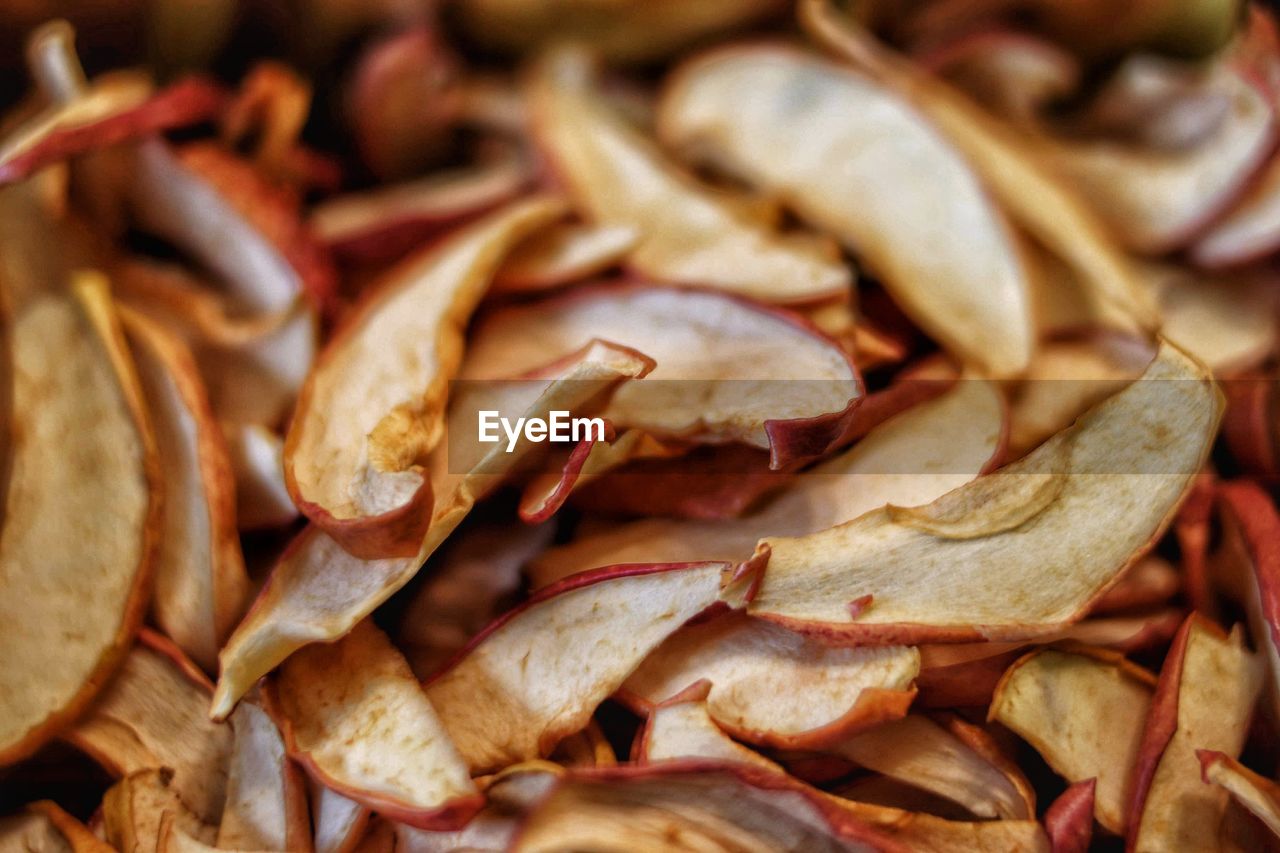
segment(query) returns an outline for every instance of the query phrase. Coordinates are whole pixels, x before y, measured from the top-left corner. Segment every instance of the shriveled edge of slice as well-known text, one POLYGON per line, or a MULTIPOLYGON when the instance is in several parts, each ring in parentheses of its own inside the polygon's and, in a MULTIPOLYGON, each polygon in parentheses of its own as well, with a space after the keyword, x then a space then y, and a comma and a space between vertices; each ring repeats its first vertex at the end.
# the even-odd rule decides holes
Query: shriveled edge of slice
POLYGON ((1052 853, 1088 853, 1092 836, 1096 780, 1091 779, 1073 783, 1052 803, 1044 816, 1044 822, 1049 838, 1052 853))
POLYGON ((700 680, 674 696, 651 707, 632 747, 632 761, 642 764, 693 758, 720 759, 758 765, 780 773, 785 773, 782 767, 759 753, 733 741, 713 720, 706 703, 712 685, 710 681, 700 680))
POLYGON ((1275 781, 1266 778, 1244 766, 1237 760, 1219 751, 1209 750, 1197 750, 1197 756, 1202 766, 1202 778, 1205 783, 1218 785, 1228 791, 1234 799, 1265 824, 1273 834, 1280 837, 1280 786, 1275 781))

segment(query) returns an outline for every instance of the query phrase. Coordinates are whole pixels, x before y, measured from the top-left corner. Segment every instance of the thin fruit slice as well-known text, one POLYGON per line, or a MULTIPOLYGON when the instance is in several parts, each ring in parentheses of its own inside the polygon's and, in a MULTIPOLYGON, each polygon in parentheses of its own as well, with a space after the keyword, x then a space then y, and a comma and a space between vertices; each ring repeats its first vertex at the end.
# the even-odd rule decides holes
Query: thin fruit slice
POLYGON ((17 309, 12 330, 14 379, 12 471, 0 539, 0 619, 7 656, 0 683, 0 764, 7 764, 29 755, 81 714, 123 660, 144 614, 160 526, 159 475, 155 446, 138 381, 102 279, 83 278, 74 299, 69 293, 40 295, 17 309))
POLYGON ((235 501, 237 525, 241 531, 285 526, 298 518, 299 513, 288 492, 283 473, 283 439, 274 431, 262 425, 227 422, 223 421, 221 425, 235 481, 235 501))
POLYGON ((461 851, 504 851, 509 849, 520 820, 546 793, 565 770, 558 765, 543 761, 534 761, 512 766, 492 776, 484 786, 486 806, 464 829, 446 832, 427 832, 403 825, 396 825, 396 850, 400 853, 455 853, 461 851))
POLYGON ((122 308, 121 315, 152 418, 164 475, 164 524, 156 566, 155 590, 152 606, 157 625, 206 671, 215 671, 218 651, 242 614, 251 593, 237 533, 233 474, 225 446, 193 358, 183 343, 163 327, 137 313, 122 308))
POLYGON ((1131 797, 1131 771, 1135 764, 1155 680, 1153 675, 1113 652, 1082 647, 1068 650, 1046 649, 1034 651, 1019 659, 1006 672, 997 687, 990 706, 989 718, 1004 725, 1029 742, 1055 771, 1073 784, 1096 778, 1093 811, 1099 823, 1113 833, 1124 834, 1131 797))
POLYGON ((499 272, 493 290, 500 292, 522 292, 547 290, 593 277, 622 262, 640 241, 641 231, 637 227, 617 225, 593 225, 572 222, 553 227, 529 239, 512 253, 499 272))
POLYGON ((1265 824, 1273 834, 1280 836, 1280 785, 1243 766, 1236 760, 1219 751, 1207 750, 1197 750, 1197 756, 1201 764, 1204 782, 1217 785, 1228 791, 1234 799, 1265 824))
POLYGON ((781 773, 785 772, 781 766, 758 753, 733 741, 717 725, 708 710, 705 700, 712 684, 707 681, 700 681, 673 697, 653 707, 634 745, 632 760, 640 764, 692 758, 708 758, 752 764, 781 773))
POLYGON ((1142 378, 1085 414, 1072 426, 1019 462, 954 491, 921 511, 944 515, 983 496, 999 496, 1002 482, 1015 492, 1025 473, 1061 470, 1061 490, 1031 519, 993 517, 981 503, 971 510, 987 528, 987 535, 962 539, 933 535, 896 522, 888 509, 874 511, 848 523, 802 538, 761 540, 757 553, 771 552, 761 588, 749 607, 752 613, 804 630, 847 641, 914 642, 929 640, 1021 639, 1043 634, 1080 619, 1092 603, 1164 531, 1207 456, 1223 409, 1221 396, 1205 369, 1169 344, 1164 344, 1142 378))
MULTIPOLYGON (((481 632, 457 658, 427 684, 427 693, 471 771, 483 772, 547 754, 562 738, 583 728, 601 701, 611 695, 650 652, 688 620, 722 602, 722 575, 732 569, 728 562, 607 567, 570 578, 542 590, 481 632)), ((723 593, 731 600, 739 594, 733 585, 723 593)))
POLYGON ((204 824, 188 807, 172 785, 173 771, 165 768, 143 770, 130 774, 115 784, 105 793, 101 807, 106 840, 116 849, 128 853, 158 853, 161 828, 167 823, 178 827, 187 835, 205 843, 213 843, 216 827, 204 824))
POLYGON ((1231 637, 1195 613, 1187 619, 1167 655, 1151 705, 1133 773, 1127 840, 1130 849, 1217 849, 1227 801, 1225 792, 1203 784, 1199 777, 1200 764, 1195 751, 1206 749, 1237 757, 1243 747, 1263 678, 1262 662, 1246 650, 1238 633, 1231 637))
POLYGON ((666 159, 657 146, 619 116, 598 92, 590 58, 573 50, 563 50, 547 55, 537 67, 530 93, 535 136, 582 212, 595 224, 638 228, 642 237, 627 262, 641 275, 665 282, 712 287, 770 302, 809 302, 848 297, 852 277, 833 247, 808 236, 781 236, 770 221, 750 213, 732 195, 706 188, 666 159))
POLYGON ((352 853, 365 833, 371 812, 368 808, 324 786, 311 781, 311 808, 314 826, 314 853, 352 853))
POLYGON ((17 851, 34 851, 38 853, 49 853, 65 851, 69 853, 112 853, 113 848, 95 835, 83 824, 52 801, 42 800, 27 804, 20 812, 0 818, 0 848, 17 851))
POLYGON ((1058 797, 1046 812, 1044 820, 1053 853, 1086 853, 1090 848, 1093 827, 1096 780, 1090 779, 1072 785, 1058 797))
POLYGON ((1190 258, 1199 265, 1212 268, 1242 265, 1261 258, 1280 248, 1280 156, 1273 155, 1265 169, 1253 179, 1251 186, 1223 217, 1212 224, 1190 249, 1190 258))
POLYGON ((308 646, 286 660, 266 694, 291 755, 319 782, 389 818, 425 829, 451 829, 463 825, 484 804, 442 723, 403 658, 380 630, 366 619, 338 642, 308 646))
POLYGON ((819 748, 839 742, 852 733, 903 716, 915 694, 911 684, 919 669, 919 655, 913 647, 830 648, 787 629, 739 614, 731 613, 681 628, 645 658, 621 687, 620 698, 641 712, 673 698, 698 680, 711 683, 705 706, 718 726, 740 739, 776 747, 819 748))
POLYGON ((1020 126, 1037 126, 1045 107, 1078 91, 1082 69, 1077 59, 1069 52, 1051 42, 1017 31, 995 29, 962 34, 950 43, 930 51, 919 59, 921 63, 969 94, 988 110, 1020 126))
POLYGON ((207 711, 211 687, 206 677, 167 639, 144 628, 137 643, 114 678, 87 714, 62 736, 114 774, 122 777, 144 769, 167 768, 173 772, 172 788, 204 822, 217 824, 226 800, 227 763, 232 747, 232 731, 228 725, 210 722, 207 711))
MULTIPOLYGON (((432 489, 423 464, 440 439, 449 383, 461 362, 464 327, 502 259, 519 240, 562 215, 563 207, 551 198, 537 198, 506 208, 399 265, 325 350, 302 390, 285 445, 285 479, 298 507, 354 556, 370 559, 413 555, 431 519, 432 489)), ((551 360, 539 359, 529 367, 551 360)))
POLYGON ((289 759, 280 732, 265 711, 256 704, 245 702, 239 705, 230 720, 234 735, 228 766, 226 800, 217 834, 217 845, 223 849, 312 851, 312 837, 304 781, 298 767, 289 759))
POLYGON ((677 150, 731 172, 785 202, 807 220, 836 235, 875 272, 897 302, 926 331, 967 364, 974 364, 996 376, 1016 375, 1028 364, 1033 344, 1029 289, 1012 234, 984 193, 977 176, 930 123, 896 93, 865 76, 797 50, 775 47, 730 47, 701 56, 676 72, 662 101, 658 123, 664 139, 677 150), (932 250, 919 252, 922 241, 932 250))
MULTIPOLYGON (((343 635, 413 578, 419 567, 456 528, 478 501, 501 483, 540 446, 524 440, 510 453, 489 444, 490 451, 465 455, 476 460, 472 466, 455 468, 438 452, 433 469, 436 500, 429 529, 416 556, 368 561, 355 558, 314 525, 302 531, 279 561, 255 602, 220 654, 221 672, 211 714, 223 719, 255 682, 296 650, 312 642, 331 641, 343 635)), ((551 411, 579 412, 595 401, 605 400, 620 381, 645 375, 653 363, 632 351, 596 343, 555 367, 553 379, 541 384, 521 381, 515 389, 518 402, 502 398, 493 404, 499 411, 523 411, 522 417, 547 418, 551 411), (536 400, 528 401, 530 390, 538 394, 536 400)), ((459 441, 465 451, 474 451, 474 416, 459 441)))
POLYGON ((631 384, 619 390, 603 413, 615 426, 640 429, 657 436, 715 443, 736 441, 771 450, 771 467, 780 468, 824 453, 842 439, 861 395, 861 381, 853 364, 839 346, 795 316, 722 294, 634 284, 595 286, 531 304, 505 308, 484 317, 472 335, 461 375, 466 380, 492 380, 510 376, 511 365, 549 364, 597 338, 632 347, 658 363, 645 382, 631 384))
POLYGON ((993 384, 980 380, 963 381, 941 396, 912 407, 877 426, 848 451, 798 476, 791 485, 759 511, 738 519, 718 521, 647 519, 607 529, 552 549, 532 562, 533 578, 539 586, 585 568, 615 563, 704 559, 733 559, 747 552, 763 534, 796 536, 812 533, 849 520, 887 504, 910 506, 928 503, 979 475, 991 462, 1000 448, 1004 425, 1002 398, 993 384))

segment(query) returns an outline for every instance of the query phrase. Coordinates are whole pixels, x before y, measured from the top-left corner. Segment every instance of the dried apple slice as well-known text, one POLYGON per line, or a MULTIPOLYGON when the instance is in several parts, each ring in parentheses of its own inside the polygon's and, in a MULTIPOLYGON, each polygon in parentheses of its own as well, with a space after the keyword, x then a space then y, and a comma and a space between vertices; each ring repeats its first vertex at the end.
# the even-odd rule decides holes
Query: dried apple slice
POLYGON ((215 670, 218 650, 242 614, 250 593, 235 523, 234 480, 228 456, 192 356, 183 343, 159 325, 134 312, 122 308, 121 315, 153 421, 159 453, 164 462, 164 523, 155 570, 155 590, 152 606, 157 624, 205 671, 215 670))
POLYGON ((1053 853, 1088 853, 1092 837, 1096 780, 1091 779, 1071 785, 1058 797, 1045 813, 1044 820, 1053 853))
POLYGON ((655 144, 632 127, 596 92, 590 59, 580 53, 564 49, 545 57, 537 67, 530 94, 535 137, 582 212, 595 224, 638 228, 641 237, 627 264, 643 276, 671 283, 712 287, 770 302, 809 302, 848 297, 852 277, 832 246, 827 246, 808 236, 779 236, 774 225, 761 217, 749 215, 734 197, 705 187, 666 160, 655 144))
POLYGON ((1216 625, 1194 613, 1185 622, 1168 653, 1151 704, 1133 772, 1127 839, 1129 849, 1216 849, 1228 798, 1224 792, 1202 784, 1196 751, 1208 749, 1236 757, 1242 750, 1263 679, 1262 662, 1246 650, 1238 633, 1228 637, 1216 625))
POLYGON ((314 827, 314 853, 352 853, 365 833, 372 812, 368 808, 312 780, 310 801, 314 827))
POLYGON ((122 776, 150 768, 169 768, 173 773, 172 788, 203 821, 216 824, 223 811, 227 779, 227 762, 232 746, 232 733, 229 726, 209 721, 207 713, 211 684, 171 641, 145 628, 116 676, 85 715, 62 736, 114 774, 122 776))
POLYGON ((1228 791, 1234 799, 1265 824, 1273 834, 1280 836, 1280 787, 1277 783, 1258 774, 1242 765, 1236 760, 1219 751, 1207 750, 1197 750, 1197 756, 1201 764, 1204 782, 1214 784, 1228 791))
POLYGON ((71 853, 112 853, 113 848, 95 835, 83 824, 52 801, 42 800, 26 804, 21 812, 0 818, 0 846, 7 850, 44 852, 49 851, 67 851, 71 853))
POLYGON ((298 518, 299 513, 289 494, 284 480, 283 465, 283 439, 271 429, 255 424, 222 422, 221 426, 234 476, 236 517, 239 530, 251 530, 284 526, 298 518))
POLYGON ((493 289, 498 292, 522 292, 548 290, 593 277, 622 262, 639 242, 642 233, 638 227, 619 225, 592 225, 580 223, 565 223, 533 236, 515 250, 503 265, 496 278, 493 289))
POLYGON ((773 468, 821 455, 842 438, 861 393, 860 377, 846 354, 833 342, 796 317, 718 293, 681 290, 654 286, 613 284, 584 289, 528 305, 513 306, 491 313, 479 323, 471 338, 461 376, 468 380, 491 380, 509 376, 511 364, 537 365, 553 362, 597 337, 637 349, 658 363, 646 381, 622 387, 602 414, 616 426, 641 429, 653 435, 712 442, 739 441, 770 450, 773 468))
POLYGON ((566 736, 583 728, 600 703, 613 693, 650 652, 685 622, 727 599, 741 606, 736 584, 722 592, 722 575, 731 569, 731 563, 701 563, 612 566, 574 576, 544 589, 482 631, 458 657, 427 684, 427 693, 471 771, 482 772, 544 755, 566 736))
MULTIPOLYGON (((355 558, 314 525, 303 531, 280 559, 255 602, 220 654, 221 672, 211 711, 218 719, 226 716, 240 697, 259 679, 294 651, 312 642, 338 639, 405 585, 437 547, 454 531, 478 500, 494 489, 540 446, 523 440, 510 454, 495 445, 488 453, 478 454, 472 469, 455 469, 437 452, 434 468, 436 500, 430 527, 416 556, 367 561, 355 558)), ((544 384, 536 400, 527 401, 528 390, 538 391, 538 384, 523 380, 516 386, 518 406, 527 405, 521 416, 547 418, 551 410, 576 411, 607 397, 619 382, 646 374, 653 363, 633 351, 596 343, 554 368, 554 378, 544 384)), ((474 417, 469 421, 461 445, 475 441, 474 417)), ((499 411, 519 411, 508 399, 494 403, 499 411)))
MULTIPOLYGON (((562 215, 563 206, 551 198, 538 198, 502 210, 401 264, 326 348, 302 390, 285 445, 285 479, 299 508, 352 554, 368 559, 414 554, 431 518, 432 485, 422 465, 440 438, 449 382, 461 362, 465 322, 480 300, 502 258, 521 239, 562 215)), ((551 361, 545 358, 529 362, 530 367, 551 361)))
POLYGON ((662 100, 658 123, 665 142, 696 159, 710 162, 781 198, 806 219, 836 235, 874 270, 896 301, 927 332, 965 362, 1002 376, 1020 373, 1029 360, 1033 344, 1029 289, 1013 237, 968 165, 908 102, 869 78, 807 54, 783 47, 732 47, 703 55, 675 72, 662 100), (933 248, 928 253, 916 250, 922 238, 933 248), (930 174, 925 184, 915 177, 930 174))
POLYGON ((366 620, 336 643, 312 645, 291 655, 267 690, 268 706, 279 723, 290 754, 319 782, 389 818, 425 829, 450 829, 463 825, 484 804, 442 722, 402 657, 382 632, 366 620), (353 762, 353 748, 364 756, 353 762))
POLYGON ((1242 265, 1262 258, 1280 247, 1280 157, 1273 156, 1265 169, 1253 178, 1250 186, 1225 215, 1215 221, 1196 241, 1190 249, 1190 257, 1198 265, 1213 268, 1242 265))
POLYGON ((920 63, 965 91, 989 110, 1020 126, 1037 126, 1045 106, 1077 92, 1082 71, 1079 61, 1067 51, 1048 41, 1014 31, 996 29, 963 34, 953 41, 920 57, 920 63))
POLYGON ((919 669, 919 654, 911 647, 835 648, 747 616, 731 613, 681 628, 649 654, 621 687, 620 698, 641 713, 673 698, 696 681, 711 682, 705 705, 718 726, 742 740, 778 747, 817 749, 840 741, 852 733, 904 715, 914 696, 912 682, 919 669))
POLYGON ((851 449, 796 478, 792 485, 761 510, 740 519, 716 521, 648 519, 622 525, 550 550, 532 562, 532 577, 539 586, 585 568, 614 563, 689 560, 702 558, 733 559, 750 550, 761 534, 804 535, 847 521, 886 504, 915 505, 929 502, 976 477, 990 463, 1000 447, 1003 431, 1003 406, 999 391, 987 381, 963 381, 936 399, 916 405, 880 424, 851 449))
POLYGON ((192 812, 172 784, 174 772, 168 768, 142 770, 129 774, 114 785, 104 795, 101 809, 106 840, 117 850, 133 853, 157 853, 162 828, 167 824, 178 827, 187 835, 205 843, 213 843, 217 828, 203 823, 198 815, 192 812))
POLYGON ((781 766, 760 754, 733 741, 717 726, 705 703, 712 684, 708 681, 700 681, 651 709, 633 748, 633 761, 641 764, 691 758, 708 758, 752 764, 785 774, 781 766))
POLYGON ((1092 615, 1112 613, 1159 605, 1167 602, 1176 595, 1181 586, 1181 576, 1177 569, 1166 560, 1156 555, 1148 555, 1125 572, 1111 588, 1099 598, 1091 609, 1092 615))
POLYGON ((1002 518, 977 505, 973 522, 987 524, 986 535, 961 540, 933 534, 896 522, 888 509, 873 511, 853 521, 805 537, 762 539, 758 551, 772 553, 750 612, 802 630, 844 641, 907 642, 1029 638, 1079 620, 1090 606, 1166 527, 1209 452, 1222 410, 1222 397, 1205 369, 1169 344, 1163 344, 1143 377, 1081 417, 1077 423, 1017 463, 956 490, 916 512, 942 516, 981 497, 1002 494, 1001 481, 1016 492, 1025 472, 1055 471, 1062 462, 1058 494, 1032 519, 1002 518))
POLYGON ((217 845, 223 849, 312 851, 312 837, 304 781, 298 768, 289 760, 281 734, 266 712, 254 704, 245 701, 239 705, 230 720, 234 736, 228 763, 226 801, 218 828, 217 845))
POLYGON ((1026 654, 1005 672, 992 699, 988 718, 1001 723, 1029 742, 1054 770, 1073 784, 1096 778, 1093 812, 1100 824, 1114 833, 1125 833, 1132 791, 1131 771, 1135 764, 1155 680, 1153 676, 1112 651, 1082 647, 1071 649, 1043 649, 1026 654))
POLYGON ((12 471, 0 540, 0 619, 8 661, 0 678, 0 696, 5 709, 0 726, 0 765, 28 756, 78 716, 101 690, 125 656, 145 610, 160 527, 159 474, 154 439, 139 384, 105 286, 99 277, 84 277, 73 295, 59 291, 39 295, 16 309, 12 330, 14 377, 12 471))

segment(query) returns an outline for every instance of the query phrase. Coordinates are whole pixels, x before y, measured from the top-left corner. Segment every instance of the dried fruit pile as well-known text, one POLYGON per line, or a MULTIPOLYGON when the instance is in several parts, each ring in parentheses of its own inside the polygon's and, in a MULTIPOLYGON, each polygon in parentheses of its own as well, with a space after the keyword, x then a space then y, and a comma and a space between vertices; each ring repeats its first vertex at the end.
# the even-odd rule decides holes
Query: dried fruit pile
POLYGON ((287 64, 242 51, 251 3, 152 4, 150 67, 86 76, 66 21, 31 28, 18 9, 0 20, 25 29, 32 91, 0 123, 0 781, 2 849, 164 851, 900 851, 1262 850, 1280 847, 1280 387, 1280 41, 1269 13, 1229 1, 869 0, 849 10, 822 0, 460 0, 431 4, 296 2, 287 64), (533 426, 566 413, 600 430, 549 442, 533 426), (523 427, 485 441, 484 418, 523 427))

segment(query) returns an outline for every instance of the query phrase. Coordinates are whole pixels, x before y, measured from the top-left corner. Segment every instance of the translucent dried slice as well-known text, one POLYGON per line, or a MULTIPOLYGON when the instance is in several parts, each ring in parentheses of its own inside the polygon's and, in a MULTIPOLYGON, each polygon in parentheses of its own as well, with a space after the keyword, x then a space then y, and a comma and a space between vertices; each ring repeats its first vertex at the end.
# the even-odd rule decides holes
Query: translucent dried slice
POLYGON ((708 758, 752 764, 785 774, 781 766, 752 750, 733 741, 717 725, 708 710, 705 700, 711 685, 708 681, 696 682, 685 691, 653 707, 634 745, 632 759, 640 764, 691 758, 708 758))
POLYGON ((594 224, 636 227, 642 235, 627 264, 643 276, 672 283, 712 287, 770 302, 802 302, 847 297, 852 277, 833 248, 805 235, 779 236, 773 223, 749 212, 735 196, 703 186, 665 158, 657 146, 624 120, 597 91, 590 60, 580 53, 563 49, 544 58, 537 68, 530 91, 535 137, 579 208, 594 224))
POLYGON ((352 853, 365 833, 371 812, 367 807, 312 781, 311 786, 311 807, 314 829, 314 853, 352 853))
MULTIPOLYGON (((330 343, 305 383, 285 444, 285 478, 300 509, 352 554, 368 559, 414 554, 431 518, 432 489, 424 463, 441 436, 449 384, 462 358, 464 327, 502 259, 519 240, 562 215, 564 207, 550 198, 537 198, 502 210, 398 265, 330 343)), ((530 368, 551 360, 539 358, 530 368)))
POLYGON ((283 465, 283 439, 274 431, 262 425, 227 422, 221 423, 235 482, 235 500, 237 524, 241 531, 283 526, 298 518, 299 513, 289 494, 284 480, 283 465))
POLYGON ((41 294, 17 309, 12 327, 13 391, 12 471, 0 539, 0 629, 7 655, 0 677, 0 763, 10 763, 28 755, 76 718, 100 691, 124 657, 145 611, 160 524, 159 477, 154 440, 136 375, 103 281, 84 278, 75 298, 67 292, 41 294))
POLYGON ((217 832, 217 845, 223 849, 312 851, 312 837, 305 784, 300 770, 288 757, 281 734, 266 712, 256 704, 245 702, 239 705, 229 720, 234 733, 233 743, 228 762, 226 800, 217 832))
POLYGON ((803 218, 836 235, 875 272, 897 302, 926 331, 965 362, 1002 376, 1019 373, 1029 360, 1033 342, 1029 289, 1012 235, 967 163, 915 108, 894 91, 861 74, 801 52, 778 46, 730 47, 701 56, 675 72, 662 101, 658 123, 664 140, 676 149, 739 176, 794 208, 803 218))
POLYGON ((1258 774, 1221 752, 1209 750, 1197 750, 1197 756, 1201 762, 1203 779, 1207 783, 1216 784, 1229 792, 1233 798, 1264 823, 1273 834, 1280 836, 1280 787, 1273 781, 1258 774))
MULTIPOLYGON (((943 539, 894 522, 888 510, 873 511, 858 519, 805 537, 761 540, 758 554, 771 553, 760 590, 749 607, 752 613, 806 631, 846 641, 917 642, 932 639, 1022 639, 1046 633, 1082 618, 1090 605, 1163 532, 1203 464, 1221 416, 1222 399, 1206 369, 1166 343, 1141 379, 1091 410, 1047 445, 991 476, 1015 482, 1024 470, 1037 470, 1046 454, 1057 454, 1067 445, 1063 490, 1040 513, 1016 527, 973 539, 943 539)), ((965 501, 968 490, 987 491, 990 485, 979 480, 942 498, 948 504, 965 501)))

